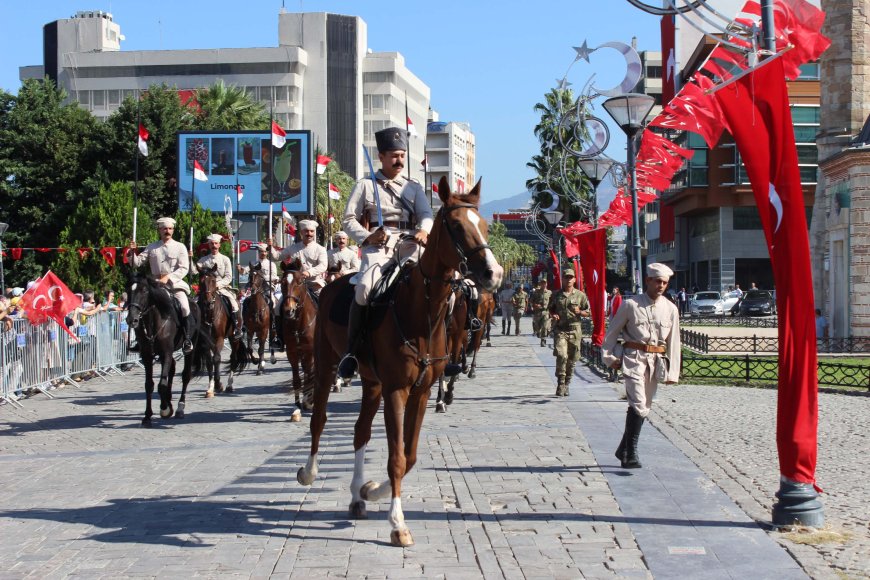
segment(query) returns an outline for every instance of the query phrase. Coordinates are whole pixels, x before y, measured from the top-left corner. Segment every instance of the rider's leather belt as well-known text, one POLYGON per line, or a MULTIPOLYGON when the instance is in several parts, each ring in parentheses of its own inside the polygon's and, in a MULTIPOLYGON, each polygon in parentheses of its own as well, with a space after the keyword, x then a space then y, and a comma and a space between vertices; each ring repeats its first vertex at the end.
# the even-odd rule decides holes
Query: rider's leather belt
POLYGON ((657 345, 646 344, 637 342, 626 341, 624 344, 624 348, 629 348, 637 350, 648 353, 664 354, 666 351, 666 347, 657 345))
MULTIPOLYGON (((398 229, 409 229, 409 222, 405 221, 384 221, 382 225, 386 227, 398 229)), ((381 222, 374 222, 370 224, 370 230, 374 230, 381 226, 381 222)))

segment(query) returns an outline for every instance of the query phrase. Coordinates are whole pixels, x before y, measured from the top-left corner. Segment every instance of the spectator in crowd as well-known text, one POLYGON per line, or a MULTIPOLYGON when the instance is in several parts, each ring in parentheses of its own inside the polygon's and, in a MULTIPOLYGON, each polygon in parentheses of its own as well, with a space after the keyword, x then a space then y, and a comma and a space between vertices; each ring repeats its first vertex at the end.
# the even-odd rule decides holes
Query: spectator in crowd
POLYGON ((122 310, 127 310, 128 302, 128 297, 127 292, 122 292, 119 299, 117 303, 119 309, 122 310))
POLYGON ((756 290, 758 289, 756 283, 751 281, 749 290, 756 290))
POLYGON ((685 287, 682 287, 677 295, 678 300, 678 304, 680 316, 685 316, 688 310, 688 295, 686 291, 685 287))
POLYGON ((104 291, 105 299, 101 304, 102 310, 107 311, 112 311, 120 309, 119 305, 115 302, 115 292, 109 289, 104 291))
POLYGON ((620 307, 623 299, 620 291, 618 287, 614 285, 611 295, 609 303, 609 318, 611 321, 620 307))
POLYGON ((815 311, 815 319, 817 343, 818 350, 822 350, 828 337, 829 328, 829 324, 826 318, 822 314, 821 309, 816 308, 815 311))
POLYGON ((10 308, 9 301, 5 295, 0 297, 0 332, 10 331, 13 325, 12 318, 10 312, 10 308))

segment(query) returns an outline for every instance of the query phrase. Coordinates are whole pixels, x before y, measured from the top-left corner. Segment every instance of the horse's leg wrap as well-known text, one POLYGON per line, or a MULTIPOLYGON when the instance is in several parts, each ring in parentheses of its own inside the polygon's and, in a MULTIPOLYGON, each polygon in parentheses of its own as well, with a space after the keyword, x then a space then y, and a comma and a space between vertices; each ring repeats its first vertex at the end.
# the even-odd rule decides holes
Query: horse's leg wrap
POLYGON ((351 304, 349 315, 348 328, 348 343, 346 353, 338 365, 338 376, 344 379, 352 378, 356 373, 358 369, 358 362, 356 358, 355 353, 362 331, 367 307, 359 305, 354 299, 351 304))

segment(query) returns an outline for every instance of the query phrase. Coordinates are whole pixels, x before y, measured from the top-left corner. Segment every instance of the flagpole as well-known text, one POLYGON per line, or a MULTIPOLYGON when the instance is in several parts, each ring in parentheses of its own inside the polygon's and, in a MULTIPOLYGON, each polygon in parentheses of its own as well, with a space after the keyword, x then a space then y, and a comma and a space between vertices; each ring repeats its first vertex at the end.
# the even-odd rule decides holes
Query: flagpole
MULTIPOLYGON (((327 186, 327 195, 326 199, 327 203, 327 237, 326 244, 328 249, 332 249, 332 222, 330 221, 331 211, 331 201, 330 192, 327 186)), ((319 181, 319 175, 317 169, 318 158, 320 154, 319 144, 318 142, 315 152, 315 180, 314 184, 315 192, 315 212, 316 210, 316 194, 319 181)))
POLYGON ((407 173, 407 177, 409 181, 411 178, 410 161, 411 157, 410 153, 410 133, 408 104, 407 95, 407 91, 405 91, 405 102, 406 124, 406 134, 408 141, 408 148, 406 161, 407 173))
POLYGON ((140 151, 138 143, 139 135, 139 128, 141 125, 139 92, 137 88, 137 123, 136 127, 137 143, 135 155, 135 170, 134 193, 133 224, 133 230, 132 239, 135 244, 137 241, 137 228, 139 180, 139 159, 140 151))
MULTIPOLYGON (((270 203, 268 219, 268 230, 267 241, 272 238, 272 222, 273 214, 274 192, 274 177, 275 155, 275 149, 273 140, 274 122, 273 110, 274 104, 273 100, 270 104, 270 123, 269 127, 270 143, 270 164, 269 168, 270 172, 270 180, 269 201, 270 203)), ((271 244, 269 244, 269 250, 271 250, 271 244)))

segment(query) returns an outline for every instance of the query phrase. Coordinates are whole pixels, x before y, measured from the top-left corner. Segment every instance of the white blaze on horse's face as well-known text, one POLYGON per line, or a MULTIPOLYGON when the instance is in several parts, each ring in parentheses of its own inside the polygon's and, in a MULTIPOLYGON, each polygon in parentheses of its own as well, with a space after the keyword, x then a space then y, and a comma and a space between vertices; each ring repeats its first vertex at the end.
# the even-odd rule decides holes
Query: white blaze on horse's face
POLYGON ((138 283, 133 283, 132 287, 131 288, 132 292, 135 292, 137 289, 138 283))
MULTIPOLYGON (((484 278, 479 281, 486 291, 492 291, 501 286, 501 282, 503 277, 503 269, 498 263, 493 253, 488 247, 483 250, 484 260, 486 265, 484 278)), ((480 243, 484 243, 485 239, 481 229, 482 218, 477 212, 468 210, 467 214, 469 222, 474 226, 477 231, 480 243)))

